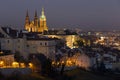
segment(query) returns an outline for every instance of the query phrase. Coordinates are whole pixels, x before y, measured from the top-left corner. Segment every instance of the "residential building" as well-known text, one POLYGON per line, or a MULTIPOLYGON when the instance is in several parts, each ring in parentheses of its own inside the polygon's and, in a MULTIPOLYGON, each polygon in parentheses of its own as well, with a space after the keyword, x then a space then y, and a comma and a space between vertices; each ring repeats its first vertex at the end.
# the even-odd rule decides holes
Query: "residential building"
POLYGON ((1 36, 0 40, 1 46, 1 50, 9 50, 13 53, 20 53, 24 58, 28 58, 29 54, 32 53, 40 53, 44 54, 47 58, 49 58, 53 59, 55 55, 52 54, 56 54, 55 53, 56 39, 54 38, 43 37, 45 36, 41 35, 41 38, 39 35, 38 37, 36 33, 31 33, 27 32, 29 33, 20 32, 16 30, 12 29, 8 27, 0 27, 0 31, 3 36, 1 36))

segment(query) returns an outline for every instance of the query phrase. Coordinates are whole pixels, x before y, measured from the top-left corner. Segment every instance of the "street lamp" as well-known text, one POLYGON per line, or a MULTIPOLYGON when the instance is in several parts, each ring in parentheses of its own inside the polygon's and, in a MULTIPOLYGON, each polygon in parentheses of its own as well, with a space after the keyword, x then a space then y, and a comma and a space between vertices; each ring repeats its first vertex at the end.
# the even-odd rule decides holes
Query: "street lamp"
POLYGON ((4 61, 0 61, 0 67, 2 68, 4 65, 4 61))
POLYGON ((17 62, 13 62, 12 65, 14 68, 18 68, 19 67, 19 63, 17 62))

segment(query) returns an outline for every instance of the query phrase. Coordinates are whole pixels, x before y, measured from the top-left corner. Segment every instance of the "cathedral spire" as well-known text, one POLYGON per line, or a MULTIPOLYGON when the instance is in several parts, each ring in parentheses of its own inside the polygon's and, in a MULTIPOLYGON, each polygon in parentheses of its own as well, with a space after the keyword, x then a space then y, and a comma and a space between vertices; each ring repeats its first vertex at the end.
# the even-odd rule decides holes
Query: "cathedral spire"
POLYGON ((28 11, 27 9, 26 16, 26 20, 25 18, 26 22, 24 23, 29 24, 29 20, 30 22, 29 17, 28 11))
POLYGON ((38 22, 37 11, 35 9, 34 21, 34 32, 36 32, 38 27, 38 22))
POLYGON ((44 15, 44 8, 42 6, 42 15, 44 15))
POLYGON ((44 13, 44 8, 42 6, 42 10, 40 18, 44 20, 46 20, 46 17, 44 13))
POLYGON ((40 27, 39 32, 49 31, 48 30, 48 29, 46 21, 46 17, 44 13, 44 8, 42 6, 42 10, 40 18, 40 27))
POLYGON ((27 9, 26 16, 27 17, 29 17, 28 11, 27 9))
POLYGON ((37 11, 35 9, 35 17, 37 17, 37 11))
POLYGON ((25 25, 24 25, 26 30, 30 31, 29 27, 30 23, 28 11, 27 9, 25 21, 25 25))

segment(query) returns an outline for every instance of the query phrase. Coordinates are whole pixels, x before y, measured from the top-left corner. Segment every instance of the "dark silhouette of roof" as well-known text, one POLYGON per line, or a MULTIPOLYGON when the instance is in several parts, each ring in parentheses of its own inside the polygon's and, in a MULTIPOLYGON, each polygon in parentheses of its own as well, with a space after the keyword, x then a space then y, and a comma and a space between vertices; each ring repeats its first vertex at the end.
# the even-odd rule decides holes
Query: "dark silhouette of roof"
POLYGON ((15 38, 13 37, 17 37, 17 33, 18 31, 13 29, 9 27, 1 27, 4 32, 9 35, 9 36, 15 38))

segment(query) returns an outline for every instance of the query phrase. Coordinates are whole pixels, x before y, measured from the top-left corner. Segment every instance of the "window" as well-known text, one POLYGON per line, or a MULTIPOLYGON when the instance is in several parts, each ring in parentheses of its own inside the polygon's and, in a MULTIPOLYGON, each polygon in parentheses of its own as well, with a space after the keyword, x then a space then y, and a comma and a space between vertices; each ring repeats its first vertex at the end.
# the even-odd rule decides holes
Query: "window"
POLYGON ((42 45, 42 43, 39 44, 42 45))
POLYGON ((11 41, 7 40, 8 43, 11 41))
POLYGON ((20 40, 17 41, 20 42, 20 40))
POLYGON ((29 45, 26 45, 26 47, 29 47, 29 45))
POLYGON ((47 45, 46 41, 45 43, 45 47, 47 45))

